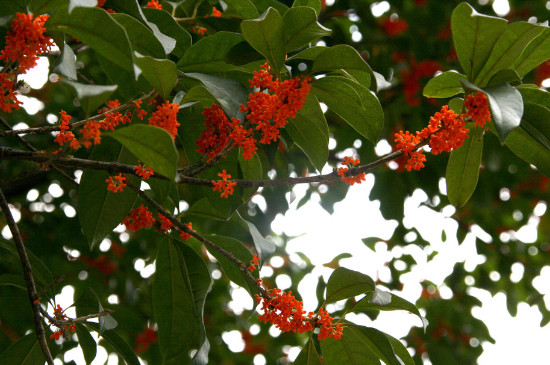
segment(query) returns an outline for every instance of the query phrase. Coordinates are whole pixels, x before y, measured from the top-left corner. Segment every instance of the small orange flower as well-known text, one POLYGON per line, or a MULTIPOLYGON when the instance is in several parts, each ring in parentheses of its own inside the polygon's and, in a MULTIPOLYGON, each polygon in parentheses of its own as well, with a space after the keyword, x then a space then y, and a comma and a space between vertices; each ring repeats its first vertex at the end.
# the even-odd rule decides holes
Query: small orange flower
POLYGON ((16 76, 12 73, 0 73, 0 107, 4 112, 11 113, 12 109, 18 109, 23 103, 17 99, 16 91, 14 91, 15 86, 15 82, 16 76))
POLYGON ((66 113, 63 109, 60 113, 61 114, 61 118, 60 131, 59 133, 54 140, 54 142, 58 143, 61 145, 74 139, 74 135, 70 130, 69 132, 70 126, 70 124, 71 116, 66 113))
POLYGON ((143 118, 147 113, 145 110, 141 109, 141 105, 143 101, 144 100, 140 99, 136 101, 134 101, 134 103, 136 108, 136 112, 139 119, 142 120, 143 120, 143 118))
POLYGON ((137 208, 132 210, 130 214, 124 219, 122 223, 125 224, 126 228, 131 230, 134 232, 142 228, 149 228, 154 224, 155 220, 152 215, 148 208, 142 204, 137 208))
MULTIPOLYGON (((186 241, 193 236, 191 234, 186 232, 182 230, 180 230, 179 233, 181 239, 185 241, 186 241)), ((190 222, 185 225, 190 229, 188 230, 194 231, 192 228, 192 222, 190 222)))
POLYGON ((491 116, 489 108, 489 104, 488 99, 484 93, 478 91, 475 95, 469 94, 464 102, 464 106, 466 107, 467 111, 462 117, 469 118, 474 121, 476 127, 483 127, 486 122, 491 122, 491 116))
POLYGON ((163 215, 159 213, 158 216, 159 227, 160 231, 165 232, 169 231, 173 226, 173 223, 167 218, 163 215))
MULTIPOLYGON (((346 176, 346 173, 349 169, 346 167, 340 167, 337 171, 337 173, 345 183, 349 185, 354 185, 355 183, 359 183, 366 180, 366 177, 364 171, 358 174, 353 176, 346 176)), ((358 159, 354 159, 351 157, 346 156, 341 164, 350 166, 354 165, 358 165, 361 161, 358 159)))
POLYGON ((105 180, 108 185, 106 190, 116 193, 123 190, 123 188, 127 186, 125 182, 126 181, 126 177, 121 173, 113 178, 113 176, 111 176, 106 180, 105 180))
POLYGON ((191 29, 192 32, 200 35, 204 35, 207 31, 207 29, 203 27, 196 26, 192 28, 191 29))
POLYGON ((149 119, 149 125, 156 126, 164 129, 168 131, 174 140, 178 132, 178 128, 180 125, 177 120, 177 114, 179 110, 179 105, 166 101, 165 103, 157 107, 157 111, 153 112, 151 117, 149 119))
POLYGON ((218 8, 214 7, 213 6, 212 12, 212 16, 215 17, 220 17, 222 16, 222 12, 216 9, 218 8))
POLYGON ((162 5, 157 1, 159 0, 151 0, 147 3, 146 7, 152 9, 162 9, 162 5))
POLYGON ((144 165, 138 165, 134 167, 136 175, 140 176, 141 178, 145 180, 150 178, 150 176, 154 175, 154 171, 149 167, 145 167, 144 165))
POLYGON ((211 181, 214 186, 213 191, 217 191, 222 192, 220 196, 224 198, 228 198, 228 196, 233 194, 234 190, 234 185, 235 187, 237 183, 233 181, 229 181, 228 179, 231 178, 231 175, 226 173, 226 169, 225 171, 224 169, 222 173, 218 173, 218 176, 222 177, 223 180, 215 181, 211 181))
POLYGON ((248 268, 249 271, 252 272, 256 270, 258 265, 259 265, 260 261, 260 257, 256 254, 254 254, 251 262, 248 268))

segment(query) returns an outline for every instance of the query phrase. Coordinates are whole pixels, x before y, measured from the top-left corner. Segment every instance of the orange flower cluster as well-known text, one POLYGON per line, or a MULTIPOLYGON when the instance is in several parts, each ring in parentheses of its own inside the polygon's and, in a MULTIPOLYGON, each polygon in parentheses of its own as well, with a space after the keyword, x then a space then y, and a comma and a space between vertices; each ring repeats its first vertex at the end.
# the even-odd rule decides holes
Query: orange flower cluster
POLYGON ((136 109, 136 113, 139 119, 142 120, 143 120, 143 118, 147 113, 145 110, 141 109, 141 105, 143 101, 142 99, 138 99, 140 100, 134 101, 134 102, 136 109))
POLYGON ((116 193, 123 190, 127 185, 125 182, 126 181, 126 177, 121 173, 116 176, 115 175, 113 180, 113 176, 111 176, 107 179, 104 181, 108 184, 107 186, 107 190, 116 193))
POLYGON ((74 135, 70 130, 69 132, 71 116, 67 114, 64 110, 61 110, 60 115, 61 115, 61 119, 60 130, 59 134, 55 137, 54 142, 58 143, 62 145, 67 142, 69 142, 73 140, 75 136, 74 135))
MULTIPOLYGON (((182 230, 180 230, 179 233, 181 239, 185 241, 186 241, 193 236, 192 235, 182 230)), ((194 231, 192 228, 192 222, 190 222, 185 225, 190 229, 188 230, 194 231)))
MULTIPOLYGON (((64 320, 68 318, 64 313, 63 309, 58 304, 54 309, 54 318, 58 320, 64 320)), ((63 331, 61 329, 51 334, 50 339, 54 339, 57 341, 63 335, 63 331)), ((67 332, 68 331, 75 332, 76 329, 74 324, 72 324, 67 326, 66 324, 64 327, 67 332)))
POLYGON ((0 107, 4 112, 11 113, 12 109, 19 109, 19 106, 23 104, 22 102, 18 100, 16 94, 14 90, 15 84, 15 75, 12 73, 0 73, 0 107))
POLYGON ((146 329, 138 334, 135 340, 136 347, 134 349, 135 353, 140 353, 144 352, 149 349, 152 344, 158 341, 158 337, 156 332, 154 328, 148 327, 146 329))
POLYGON ((212 12, 212 16, 215 17, 220 17, 222 16, 222 12, 217 9, 215 8, 217 7, 213 7, 212 12))
POLYGON ((418 144, 424 141, 428 141, 431 148, 431 153, 436 155, 444 151, 449 152, 461 146, 468 136, 469 129, 465 128, 465 123, 463 117, 456 114, 445 105, 440 112, 435 113, 434 116, 430 118, 429 125, 415 135, 401 131, 395 134, 396 149, 401 150, 404 156, 409 157, 405 167, 408 171, 415 170, 420 170, 424 165, 426 158, 422 151, 416 151, 418 144))
MULTIPOLYGON (((101 255, 96 258, 90 258, 84 255, 80 256, 80 260, 84 262, 89 268, 94 268, 105 275, 111 275, 117 268, 116 264, 110 259, 105 255, 101 255)), ((116 252, 117 248, 116 250, 114 243, 110 246, 112 251, 116 252)))
POLYGON ((211 181, 214 186, 213 191, 217 191, 221 192, 221 197, 228 198, 228 196, 233 194, 234 190, 234 186, 236 185, 236 182, 227 180, 231 178, 231 175, 226 173, 226 170, 223 170, 222 173, 218 173, 218 176, 222 178, 224 180, 215 181, 211 181))
POLYGON ((150 176, 154 175, 154 170, 149 167, 145 167, 145 166, 141 164, 134 167, 136 175, 140 176, 141 178, 145 180, 150 178, 150 176))
MULTIPOLYGON (((354 176, 346 176, 346 172, 349 170, 348 167, 340 167, 337 172, 341 177, 341 180, 345 182, 345 183, 349 185, 354 185, 355 183, 359 183, 366 180, 364 171, 354 176)), ((354 159, 347 156, 343 158, 346 160, 341 163, 342 165, 346 165, 350 167, 353 165, 358 165, 361 161, 358 159, 354 159)))
POLYGON ((180 125, 177 120, 177 114, 179 110, 179 105, 166 101, 165 103, 158 106, 157 111, 153 112, 151 117, 149 119, 149 125, 156 126, 164 129, 169 132, 174 140, 178 132, 178 128, 180 125))
POLYGON ((107 131, 109 130, 114 131, 114 128, 118 126, 120 123, 125 124, 130 123, 131 121, 129 112, 123 114, 119 112, 106 112, 120 106, 120 102, 116 99, 108 102, 108 106, 98 111, 101 113, 105 113, 105 119, 98 122, 102 129, 107 131))
POLYGON ((122 223, 126 226, 126 228, 131 230, 134 232, 142 228, 148 228, 152 226, 155 221, 150 211, 148 211, 148 207, 146 207, 142 204, 137 208, 132 210, 130 214, 125 218, 122 223))
POLYGON ((479 91, 474 95, 469 94, 466 98, 464 102, 467 111, 463 116, 464 118, 468 118, 473 121, 475 121, 475 127, 483 127, 486 122, 490 122, 491 118, 488 99, 484 93, 479 91))
POLYGON ((207 31, 207 29, 203 27, 197 26, 195 26, 191 28, 191 32, 201 35, 204 35, 207 31))
POLYGON ((256 254, 254 254, 251 262, 248 268, 249 271, 252 272, 256 270, 258 265, 259 265, 260 261, 260 257, 256 254))
POLYGON ((441 64, 434 60, 425 60, 418 63, 414 58, 410 60, 410 68, 405 68, 400 74, 403 85, 403 89, 405 97, 405 101, 412 106, 417 106, 420 104, 421 100, 418 95, 422 87, 420 82, 423 77, 432 77, 437 71, 442 70, 441 64))
POLYGON ((151 0, 147 3, 146 8, 155 9, 162 9, 162 5, 157 1, 159 0, 151 0))
MULTIPOLYGON (((91 146, 92 142, 96 145, 101 143, 101 125, 99 121, 87 121, 84 126, 80 130, 81 135, 82 133, 81 143, 87 148, 91 146)), ((73 147, 72 145, 73 149, 78 149, 73 147)))
POLYGON ((269 322, 279 329, 283 332, 291 331, 301 333, 313 330, 312 320, 314 317, 314 312, 309 312, 306 317, 306 312, 303 308, 303 303, 299 301, 293 296, 290 290, 287 294, 276 288, 269 291, 271 298, 268 300, 256 294, 256 300, 258 304, 262 303, 262 310, 264 314, 258 316, 259 320, 265 323, 269 322))
POLYGON ((158 216, 158 226, 159 230, 165 233, 169 231, 173 226, 173 223, 167 218, 163 215, 159 213, 158 216))
POLYGON ((328 313, 327 311, 322 308, 320 308, 318 313, 319 319, 317 319, 317 326, 319 326, 320 330, 318 337, 319 340, 324 340, 328 338, 340 339, 342 335, 343 330, 342 323, 339 323, 334 326, 332 323, 333 319, 328 313))
POLYGON ((233 141, 233 145, 243 149, 242 155, 245 160, 252 158, 257 150, 257 140, 253 137, 254 131, 259 131, 259 143, 269 144, 279 139, 279 130, 286 125, 288 118, 293 118, 302 106, 311 87, 309 78, 302 79, 298 77, 284 81, 274 80, 271 74, 268 63, 262 66, 260 71, 255 71, 249 85, 260 90, 249 94, 247 105, 240 105, 240 112, 246 113, 246 118, 251 126, 247 126, 242 122, 235 118, 229 121, 220 106, 214 104, 210 107, 205 107, 204 113, 205 128, 199 138, 195 143, 198 147, 197 151, 203 154, 207 154, 209 161, 233 141))
POLYGON ((39 58, 39 54, 48 52, 53 45, 52 39, 42 34, 47 30, 43 27, 48 18, 47 14, 39 16, 33 19, 33 14, 17 13, 11 25, 11 29, 5 38, 6 43, 5 47, 0 53, 0 59, 8 63, 18 63, 18 68, 20 73, 24 73, 35 66, 39 58))

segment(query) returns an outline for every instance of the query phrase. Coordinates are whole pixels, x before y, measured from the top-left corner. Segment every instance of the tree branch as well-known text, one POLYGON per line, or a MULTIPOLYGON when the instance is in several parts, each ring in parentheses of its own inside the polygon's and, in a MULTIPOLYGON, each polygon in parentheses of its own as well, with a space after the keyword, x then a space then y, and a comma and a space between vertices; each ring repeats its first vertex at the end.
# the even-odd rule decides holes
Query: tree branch
POLYGON ((23 269, 24 278, 27 285, 28 294, 33 313, 33 319, 37 337, 46 360, 49 365, 55 365, 49 349, 45 335, 45 331, 42 322, 42 317, 40 311, 41 307, 38 298, 32 272, 32 268, 27 255, 26 250, 19 231, 11 212, 7 201, 1 189, 0 190, 0 206, 3 212, 12 235, 18 252, 23 269))

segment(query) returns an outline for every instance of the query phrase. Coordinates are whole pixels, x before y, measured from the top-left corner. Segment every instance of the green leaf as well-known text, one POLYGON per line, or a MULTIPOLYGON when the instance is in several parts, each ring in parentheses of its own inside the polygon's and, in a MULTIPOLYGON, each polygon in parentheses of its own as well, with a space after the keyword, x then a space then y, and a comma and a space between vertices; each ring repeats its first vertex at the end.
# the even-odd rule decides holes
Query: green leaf
POLYGON ((79 344, 83 353, 86 364, 90 365, 95 358, 97 351, 97 345, 95 341, 85 326, 79 323, 76 323, 75 326, 79 344))
POLYGON ((32 332, 26 335, 10 346, 5 351, 0 354, 0 364, 19 365, 35 365, 44 363, 45 359, 40 347, 36 333, 32 332))
MULTIPOLYGON (((33 14, 44 14, 68 6, 69 2, 68 0, 31 0, 27 2, 29 3, 33 14)), ((6 5, 8 4, 3 4, 6 5)))
MULTIPOLYGON (((34 279, 43 287, 45 287, 51 284, 53 280, 53 276, 51 272, 47 266, 26 246, 27 255, 29 259, 33 272, 34 279)), ((12 240, 8 241, 0 240, 0 247, 9 252, 14 257, 19 259, 19 255, 15 244, 12 240)), ((27 290, 26 283, 24 283, 24 289, 27 290)), ((40 290, 39 285, 36 289, 40 290)))
POLYGON ((513 85, 521 85, 521 78, 515 70, 511 69, 503 69, 494 74, 491 78, 487 84, 488 87, 496 86, 502 84, 509 83, 513 85))
POLYGON ((542 145, 550 150, 550 109, 538 104, 526 103, 521 125, 528 133, 542 145))
POLYGON ((548 177, 550 177, 550 150, 544 145, 534 138, 523 128, 515 128, 510 134, 506 140, 505 145, 516 155, 528 163, 537 167, 539 171, 548 177))
POLYGON ((357 312, 375 310, 386 311, 403 310, 408 311, 418 316, 422 322, 423 318, 416 306, 408 301, 398 296, 388 292, 382 292, 377 289, 372 293, 370 293, 356 303, 350 310, 350 312, 357 312), (382 293, 386 296, 383 300, 377 300, 377 293, 380 297, 382 293))
POLYGON ((521 94, 518 89, 507 84, 482 89, 464 80, 460 80, 466 90, 473 90, 485 93, 489 101, 489 105, 491 113, 491 118, 494 123, 500 140, 502 144, 510 132, 520 124, 523 113, 523 102, 521 94))
POLYGON ((461 147, 452 151, 447 166, 446 173, 447 193, 450 203, 457 207, 462 207, 469 200, 477 185, 483 150, 483 128, 474 127, 473 123, 469 123, 470 134, 461 147))
POLYGON ((294 142, 306 155, 317 170, 321 171, 328 158, 328 153, 329 131, 327 122, 322 111, 318 99, 313 95, 308 95, 303 106, 298 112, 295 118, 289 120, 285 128, 294 142))
MULTIPOLYGON (((131 189, 127 188, 117 194, 106 190, 107 186, 105 181, 110 176, 106 171, 94 170, 85 170, 81 178, 79 189, 78 215, 83 232, 91 248, 102 241, 104 237, 117 227, 128 214, 134 203, 137 193, 131 189)), ((104 140, 94 148, 90 156, 90 160, 116 161, 122 163, 135 165, 138 160, 124 147, 112 140, 104 140)), ((133 175, 126 176, 133 184, 139 184, 139 178, 133 175)))
POLYGON ((172 52, 178 58, 182 57, 188 48, 191 47, 192 41, 191 35, 182 27, 174 19, 167 11, 159 9, 152 9, 144 8, 142 10, 147 20, 157 26, 161 32, 177 41, 172 52))
POLYGON ((176 84, 177 78, 176 64, 170 60, 164 59, 157 59, 147 56, 143 56, 136 51, 134 60, 136 64, 141 70, 144 77, 151 85, 164 99, 168 99, 172 90, 176 84))
POLYGON ((286 55, 284 33, 284 29, 283 19, 278 11, 273 8, 268 8, 259 18, 250 20, 244 20, 241 24, 242 33, 246 41, 266 58, 274 72, 276 76, 280 75, 284 65, 286 55))
POLYGON ((26 291, 27 289, 26 283, 24 279, 21 275, 11 274, 1 274, 0 277, 0 286, 13 286, 26 291))
MULTIPOLYGON (((246 160, 242 157, 242 150, 243 149, 239 148, 239 155, 238 153, 239 165, 243 175, 243 179, 248 180, 259 180, 263 177, 261 160, 256 153, 250 159, 246 160)), ((245 204, 259 188, 247 188, 243 189, 242 200, 245 204)))
POLYGON ((133 50, 138 52, 143 55, 146 55, 161 59, 166 57, 166 54, 162 45, 149 28, 148 28, 142 23, 133 17, 129 15, 121 13, 110 14, 116 22, 123 26, 127 33, 133 50))
POLYGON ((245 40, 241 34, 221 31, 200 40, 196 43, 192 45, 178 62, 177 67, 185 72, 218 73, 233 70, 243 70, 238 66, 232 65, 226 62, 227 55, 232 47, 245 40))
MULTIPOLYGON (((159 248, 156 261, 156 270, 153 285, 153 309, 158 328, 159 343, 165 363, 183 363, 188 361, 188 353, 198 342, 201 336, 202 318, 205 298, 211 283, 209 272, 201 258, 193 250, 170 239, 162 239, 159 243, 159 248)), ((202 336, 204 339, 204 327, 202 336)))
POLYGON ((75 90, 78 99, 86 115, 89 115, 95 112, 99 106, 109 99, 109 98, 117 88, 117 85, 92 85, 75 82, 68 80, 62 79, 63 82, 71 86, 75 90))
POLYGON ((298 356, 295 360, 293 364, 296 365, 322 365, 319 355, 311 337, 310 337, 307 343, 303 346, 301 351, 298 356))
POLYGON ((182 105, 194 101, 199 101, 206 105, 211 106, 211 104, 217 104, 218 102, 216 98, 202 85, 192 87, 189 91, 186 92, 184 96, 181 100, 179 104, 182 105))
POLYGON ((341 267, 334 270, 328 281, 327 286, 326 298, 325 303, 336 302, 336 301, 349 298, 372 291, 375 289, 374 281, 367 275, 341 267))
POLYGON ((403 365, 415 365, 415 363, 408 351, 401 341, 385 333, 384 334, 389 341, 391 345, 396 356, 401 360, 402 364, 403 365))
POLYGON ((167 177, 172 180, 175 178, 178 156, 172 137, 167 131, 159 127, 140 124, 136 124, 129 127, 121 128, 109 133, 105 133, 104 135, 114 138, 127 148, 130 152, 146 165, 152 168, 156 173, 167 177))
POLYGON ((140 365, 139 361, 131 346, 123 339, 117 334, 114 331, 100 332, 100 328, 99 324, 90 322, 86 322, 85 325, 90 328, 101 334, 102 338, 108 342, 113 348, 122 358, 126 363, 126 365, 140 365))
POLYGON ((87 8, 95 7, 97 4, 97 0, 70 0, 68 10, 70 14, 72 10, 77 7, 89 7, 87 8))
POLYGON ((268 10, 269 7, 271 7, 278 11, 279 13, 284 15, 284 14, 288 9, 288 7, 284 4, 279 1, 275 0, 251 0, 254 4, 258 11, 258 12, 262 13, 268 10))
POLYGON ((451 22, 452 36, 458 59, 469 80, 474 80, 480 72, 489 56, 495 43, 506 27, 507 21, 501 18, 487 16, 478 13, 468 4, 464 2, 458 5, 454 10, 451 17, 451 22))
POLYGON ((62 75, 73 80, 77 80, 76 65, 76 57, 72 48, 63 41, 63 51, 60 59, 54 69, 62 75))
POLYGON ((380 359, 365 342, 365 337, 356 326, 344 326, 342 338, 338 340, 330 338, 320 342, 321 351, 325 364, 380 364, 380 359))
POLYGON ((508 25, 493 46, 489 57, 481 70, 475 79, 475 83, 483 86, 486 85, 492 76, 499 71, 513 66, 532 40, 541 34, 546 28, 535 24, 526 22, 517 22, 508 25))
MULTIPOLYGON (((210 254, 216 258, 223 270, 230 280, 247 290, 250 294, 252 296, 258 292, 256 286, 249 281, 241 268, 235 263, 231 261, 224 255, 218 251, 208 246, 205 246, 208 250, 210 254)), ((233 256, 242 262, 246 265, 251 262, 253 256, 249 249, 242 243, 234 238, 216 235, 207 235, 206 238, 218 246, 233 254, 233 256)), ((257 270, 253 275, 257 278, 257 270)))
MULTIPOLYGON (((254 224, 244 219, 242 219, 246 224, 250 234, 253 239, 254 246, 258 255, 265 261, 267 257, 274 253, 277 247, 272 242, 267 240, 258 230, 254 224)), ((237 212, 235 215, 239 214, 237 212)))
POLYGON ((429 81, 424 88, 423 93, 424 97, 441 98, 446 98, 451 97, 464 91, 463 90, 460 80, 466 78, 466 76, 454 71, 446 71, 431 79, 429 81))
POLYGON ((237 12, 243 19, 253 19, 259 17, 258 11, 252 1, 248 0, 225 0, 224 2, 231 8, 237 12))
POLYGON ((98 8, 75 8, 69 16, 66 10, 58 10, 50 16, 45 26, 49 31, 59 31, 70 35, 78 39, 98 53, 119 66, 128 71, 133 72, 134 69, 132 57, 132 50, 125 29, 108 14, 105 10, 98 8))
POLYGON ((240 106, 247 103, 248 97, 248 92, 245 87, 235 80, 199 73, 188 73, 187 76, 194 78, 200 81, 212 96, 214 96, 228 117, 229 118, 238 117, 240 106))
POLYGON ((530 71, 546 60, 550 59, 550 27, 545 26, 543 32, 530 42, 526 49, 523 52, 521 56, 516 62, 513 67, 521 77, 525 76, 530 71))
POLYGON ((118 86, 117 93, 121 95, 125 99, 131 99, 137 94, 151 91, 151 85, 143 77, 139 78, 141 71, 136 65, 136 74, 125 70, 99 54, 95 55, 103 71, 110 81, 118 86))
MULTIPOLYGON (((76 312, 78 317, 82 317, 88 315, 94 314, 101 313, 104 309, 97 295, 93 289, 88 287, 79 295, 77 301, 75 302, 76 312)), ((116 328, 118 324, 116 320, 109 314, 98 317, 99 322, 98 327, 98 332, 103 335, 104 332, 116 328)))
POLYGON ((537 86, 532 84, 525 84, 517 87, 521 94, 525 104, 529 103, 538 104, 547 108, 550 109, 550 93, 541 89, 537 86))
POLYGON ((360 326, 352 326, 353 330, 356 331, 359 338, 374 354, 386 364, 391 365, 402 365, 401 361, 397 357, 392 345, 385 334, 377 329, 360 326))
POLYGON ((319 0, 294 0, 292 7, 294 8, 297 7, 302 7, 306 6, 314 9, 317 15, 319 15, 321 11, 321 1, 319 0))
POLYGON ((302 7, 292 7, 283 15, 285 45, 287 53, 300 48, 317 39, 322 37, 331 35, 331 30, 321 25, 317 20, 317 13, 311 7, 300 6, 302 7))
POLYGON ((328 76, 323 78, 315 80, 312 85, 312 94, 316 95, 319 99, 327 105, 329 109, 336 113, 358 132, 372 142, 376 143, 383 127, 383 112, 378 100, 369 90, 354 82, 346 78, 337 76, 328 76))

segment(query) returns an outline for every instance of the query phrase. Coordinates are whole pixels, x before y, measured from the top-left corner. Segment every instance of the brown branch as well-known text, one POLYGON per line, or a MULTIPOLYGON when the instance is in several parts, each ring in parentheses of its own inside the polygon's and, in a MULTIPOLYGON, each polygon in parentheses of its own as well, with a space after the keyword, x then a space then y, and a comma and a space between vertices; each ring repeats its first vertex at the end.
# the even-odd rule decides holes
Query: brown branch
POLYGON ((267 291, 260 285, 247 268, 248 267, 245 263, 238 259, 230 252, 215 244, 182 223, 173 215, 165 210, 162 206, 151 198, 135 185, 128 181, 127 186, 137 192, 139 196, 151 205, 161 214, 170 220, 175 227, 184 232, 194 237, 208 247, 218 252, 224 256, 230 261, 238 266, 245 275, 248 280, 257 288, 263 297, 269 300, 271 298, 267 291))
POLYGON ((7 201, 1 189, 0 190, 0 206, 3 212, 15 243, 23 269, 24 278, 27 286, 28 295, 33 313, 33 319, 37 337, 46 360, 49 365, 55 365, 49 349, 45 335, 45 331, 42 322, 42 317, 40 311, 41 307, 39 302, 37 302, 38 297, 33 277, 31 265, 28 258, 24 244, 17 226, 11 212, 7 201))

